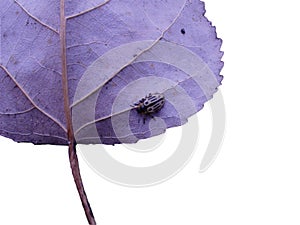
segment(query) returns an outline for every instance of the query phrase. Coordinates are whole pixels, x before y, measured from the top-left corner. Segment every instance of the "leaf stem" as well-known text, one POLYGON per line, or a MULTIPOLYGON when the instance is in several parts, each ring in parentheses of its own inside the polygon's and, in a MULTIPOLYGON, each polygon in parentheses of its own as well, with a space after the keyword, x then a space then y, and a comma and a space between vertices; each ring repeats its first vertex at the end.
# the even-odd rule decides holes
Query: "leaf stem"
POLYGON ((69 145, 69 159, 72 172, 77 189, 85 212, 86 217, 90 225, 96 225, 96 222, 91 208, 85 191, 84 188, 80 172, 78 159, 76 151, 76 144, 77 143, 73 142, 69 145))
POLYGON ((67 69, 67 64, 66 41, 66 28, 65 5, 65 0, 60 0, 60 45, 61 49, 62 71, 62 84, 64 100, 64 107, 66 119, 67 129, 67 135, 69 143, 69 157, 70 165, 75 183, 88 221, 90 225, 96 225, 96 222, 86 194, 84 188, 80 172, 78 159, 76 149, 76 142, 74 136, 73 128, 72 123, 72 118, 69 99, 67 69))

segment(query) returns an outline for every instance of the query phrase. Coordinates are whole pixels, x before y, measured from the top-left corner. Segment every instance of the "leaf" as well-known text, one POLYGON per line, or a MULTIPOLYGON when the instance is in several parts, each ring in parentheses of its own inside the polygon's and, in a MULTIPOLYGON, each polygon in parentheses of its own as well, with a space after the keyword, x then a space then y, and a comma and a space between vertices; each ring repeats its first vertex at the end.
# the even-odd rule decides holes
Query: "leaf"
POLYGON ((31 142, 37 144, 68 144, 68 121, 66 114, 64 96, 67 88, 72 116, 72 125, 77 143, 102 143, 107 144, 130 143, 162 133, 168 128, 184 124, 190 116, 202 109, 204 103, 210 99, 216 91, 222 79, 220 72, 223 65, 221 58, 223 54, 220 50, 221 40, 217 38, 215 29, 204 16, 205 11, 203 2, 196 0, 156 1, 131 0, 117 1, 66 1, 65 9, 66 29, 62 29, 59 1, 14 0, 2 0, 0 4, 1 32, 0 61, 0 134, 19 142, 31 142), (149 93, 162 92, 167 100, 162 110, 154 115, 155 119, 147 118, 143 125, 143 117, 129 106, 149 93), (63 63, 64 59, 61 47, 64 40, 62 32, 66 33, 66 52, 67 72, 63 63), (68 79, 68 87, 62 78, 65 73, 68 79))

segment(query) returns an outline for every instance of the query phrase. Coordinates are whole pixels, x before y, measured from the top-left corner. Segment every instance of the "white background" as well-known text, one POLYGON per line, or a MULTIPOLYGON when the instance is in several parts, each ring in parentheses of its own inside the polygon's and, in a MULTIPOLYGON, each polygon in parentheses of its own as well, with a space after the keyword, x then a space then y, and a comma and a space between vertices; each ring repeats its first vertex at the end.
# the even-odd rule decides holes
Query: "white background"
MULTIPOLYGON (((235 0, 206 0, 207 16, 217 28, 218 36, 225 40, 222 49, 225 53, 223 60, 225 64, 223 71, 224 79, 221 89, 226 105, 226 132, 220 154, 212 166, 204 173, 198 172, 207 141, 205 135, 199 142, 199 148, 190 163, 176 176, 161 185, 145 188, 129 188, 110 183, 97 175, 88 167, 79 155, 81 170, 86 190, 98 224, 109 225, 125 224, 136 225, 170 224, 207 225, 229 224, 233 225, 262 224, 300 224, 299 210, 300 206, 300 159, 299 136, 300 132, 299 83, 300 36, 299 29, 300 16, 297 1, 255 0, 251 1, 235 0)), ((30 144, 18 144, 0 137, 0 224, 8 225, 13 224, 63 224, 80 225, 87 224, 69 167, 66 147, 46 146, 34 146, 30 144)), ((210 110, 207 106, 198 114, 202 133, 210 132, 210 110)))

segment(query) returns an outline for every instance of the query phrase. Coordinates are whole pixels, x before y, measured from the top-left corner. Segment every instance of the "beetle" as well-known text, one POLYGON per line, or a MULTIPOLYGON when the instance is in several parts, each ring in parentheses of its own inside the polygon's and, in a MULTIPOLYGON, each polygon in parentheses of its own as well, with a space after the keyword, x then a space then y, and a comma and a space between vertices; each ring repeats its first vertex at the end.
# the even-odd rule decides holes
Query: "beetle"
POLYGON ((151 116, 149 117, 154 118, 152 114, 156 113, 160 111, 164 105, 165 101, 165 98, 163 94, 159 93, 149 93, 148 95, 143 98, 133 105, 131 105, 132 107, 136 109, 138 113, 144 115, 144 119, 143 121, 145 124, 146 116, 151 116))

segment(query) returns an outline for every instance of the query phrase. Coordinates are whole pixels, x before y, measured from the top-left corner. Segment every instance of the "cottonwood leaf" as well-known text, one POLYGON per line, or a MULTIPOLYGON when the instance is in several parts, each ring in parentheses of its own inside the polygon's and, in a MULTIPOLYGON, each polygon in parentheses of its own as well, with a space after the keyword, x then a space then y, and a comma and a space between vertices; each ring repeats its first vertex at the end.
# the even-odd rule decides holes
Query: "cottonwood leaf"
MULTIPOLYGON (((162 133, 168 128, 184 124, 190 116, 202 109, 204 103, 213 96, 221 82, 220 72, 223 66, 221 59, 223 54, 220 50, 221 40, 217 38, 215 29, 205 17, 204 3, 198 0, 170 0, 166 1, 146 0, 101 1, 97 0, 81 2, 83 1, 66 1, 66 51, 69 100, 72 113, 72 124, 77 143, 102 143, 106 144, 131 143, 162 133), (148 94, 156 92, 163 93, 166 99, 164 107, 143 123, 143 116, 130 106, 148 94)), ((67 131, 67 122, 65 114, 62 75, 65 71, 62 66, 60 12, 59 1, 33 0, 1 0, 0 5, 1 31, 0 52, 0 134, 19 142, 31 142, 37 144, 68 144, 67 131)))

